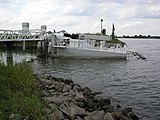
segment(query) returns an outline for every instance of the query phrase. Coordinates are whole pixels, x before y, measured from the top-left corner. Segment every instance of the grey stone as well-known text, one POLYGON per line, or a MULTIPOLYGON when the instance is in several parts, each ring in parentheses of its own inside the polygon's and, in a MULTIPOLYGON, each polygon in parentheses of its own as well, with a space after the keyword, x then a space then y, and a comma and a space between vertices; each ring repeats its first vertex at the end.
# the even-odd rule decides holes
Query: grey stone
POLYGON ((47 113, 48 116, 52 111, 51 109, 47 108, 43 108, 42 111, 46 113, 47 113))
POLYGON ((48 86, 47 90, 48 88, 48 90, 55 89, 55 84, 51 84, 53 85, 48 86))
POLYGON ((83 91, 83 95, 86 96, 90 96, 91 94, 91 89, 90 89, 87 87, 85 87, 83 91))
POLYGON ((70 94, 70 92, 66 92, 61 95, 65 96, 69 96, 70 94))
POLYGON ((79 107, 73 103, 68 104, 74 109, 75 109, 76 116, 77 115, 83 116, 86 115, 85 110, 86 109, 84 109, 80 107, 79 107))
POLYGON ((92 120, 90 116, 86 116, 85 118, 84 116, 84 120, 92 120))
POLYGON ((52 81, 42 78, 39 80, 39 81, 43 83, 45 85, 51 85, 52 83, 52 81))
POLYGON ((76 92, 80 92, 81 90, 81 88, 79 86, 75 85, 74 84, 73 91, 76 92))
POLYGON ((115 110, 114 111, 114 106, 112 105, 105 105, 101 108, 106 112, 114 112, 115 110))
POLYGON ((139 118, 135 113, 131 112, 130 114, 129 112, 129 115, 132 120, 139 120, 139 118))
POLYGON ((57 105, 61 105, 63 101, 64 100, 62 96, 57 96, 59 97, 55 96, 51 96, 53 97, 45 97, 44 100, 50 103, 55 103, 57 105))
POLYGON ((96 92, 92 92, 91 95, 95 96, 103 93, 101 92, 97 92, 99 91, 96 92))
POLYGON ((112 112, 112 116, 114 120, 115 120, 119 119, 123 117, 122 114, 121 114, 118 112, 112 112))
POLYGON ((111 113, 106 113, 104 116, 103 120, 114 120, 111 113))
POLYGON ((87 102, 86 98, 83 96, 82 92, 78 93, 80 92, 76 93, 76 96, 74 98, 75 101, 80 102, 87 102))
POLYGON ((110 99, 101 98, 99 101, 99 104, 101 107, 111 105, 111 103, 110 99))
POLYGON ((62 92, 66 92, 70 91, 72 87, 69 85, 64 85, 62 92))
POLYGON ((49 116, 49 120, 61 120, 65 118, 62 112, 58 110, 56 110, 51 114, 49 116))
POLYGON ((62 112, 63 113, 70 118, 73 119, 76 117, 76 110, 72 107, 67 106, 65 105, 61 105, 60 109, 62 112))
POLYGON ((57 78, 56 80, 59 82, 64 82, 64 79, 62 78, 57 78))
POLYGON ((92 120, 103 120, 104 116, 104 114, 105 114, 103 110, 101 111, 94 111, 89 114, 89 115, 91 119, 92 120))
POLYGON ((51 95, 47 92, 45 91, 47 90, 41 90, 42 96, 49 96, 51 95))
POLYGON ((74 98, 76 95, 76 93, 72 90, 70 90, 69 93, 70 93, 68 97, 70 98, 74 98))
POLYGON ((94 103, 93 99, 87 99, 87 106, 92 107, 94 107, 94 103))
POLYGON ((59 92, 61 92, 63 90, 64 84, 63 82, 58 82, 55 87, 55 89, 59 92))
POLYGON ((24 118, 25 117, 19 114, 13 114, 15 113, 11 114, 9 117, 9 120, 23 120, 24 118))
POLYGON ((122 114, 125 116, 127 116, 129 112, 130 113, 132 110, 132 108, 124 108, 126 109, 122 110, 122 114))
POLYGON ((64 83, 70 85, 68 84, 72 83, 74 82, 70 79, 66 79, 65 78, 64 83))

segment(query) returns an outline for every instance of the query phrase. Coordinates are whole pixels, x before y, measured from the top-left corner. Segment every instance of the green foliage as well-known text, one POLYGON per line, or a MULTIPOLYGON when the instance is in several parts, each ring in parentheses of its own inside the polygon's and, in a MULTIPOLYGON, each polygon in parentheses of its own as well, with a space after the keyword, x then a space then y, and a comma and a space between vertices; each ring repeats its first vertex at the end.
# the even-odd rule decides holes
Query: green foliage
POLYGON ((21 63, 19 64, 6 66, 2 64, 0 64, 0 120, 6 120, 12 113, 19 114, 23 115, 25 118, 37 120, 41 119, 42 115, 43 117, 41 110, 44 105, 42 101, 40 99, 40 93, 36 86, 36 82, 32 74, 32 71, 31 66, 25 63, 21 63))

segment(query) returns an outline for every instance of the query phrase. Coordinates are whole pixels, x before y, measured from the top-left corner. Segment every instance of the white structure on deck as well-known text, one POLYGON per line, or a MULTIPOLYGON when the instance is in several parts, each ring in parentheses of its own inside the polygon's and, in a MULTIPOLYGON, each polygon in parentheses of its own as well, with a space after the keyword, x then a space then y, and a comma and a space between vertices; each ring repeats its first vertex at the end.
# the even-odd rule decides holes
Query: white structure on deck
POLYGON ((64 34, 65 33, 54 33, 50 43, 49 46, 49 51, 53 57, 63 57, 82 58, 125 58, 126 60, 127 54, 126 47, 121 45, 122 44, 112 44, 108 42, 112 40, 111 39, 109 36, 99 35, 81 35, 80 34, 79 39, 73 39, 69 37, 65 37, 64 34))

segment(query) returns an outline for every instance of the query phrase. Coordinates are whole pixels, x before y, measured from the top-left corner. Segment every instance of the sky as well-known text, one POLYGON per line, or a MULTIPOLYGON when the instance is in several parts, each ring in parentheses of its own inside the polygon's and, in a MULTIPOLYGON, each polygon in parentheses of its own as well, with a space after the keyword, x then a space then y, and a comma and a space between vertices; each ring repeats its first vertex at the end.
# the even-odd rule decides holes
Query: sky
POLYGON ((0 29, 6 29, 17 30, 22 29, 22 22, 28 22, 30 25, 30 29, 39 29, 43 25, 47 25, 47 31, 53 31, 54 28, 56 31, 65 30, 69 33, 99 33, 101 30, 101 18, 103 20, 102 28, 107 30, 107 34, 111 34, 113 22, 115 27, 115 34, 118 35, 160 35, 160 0, 0 0, 0 29))

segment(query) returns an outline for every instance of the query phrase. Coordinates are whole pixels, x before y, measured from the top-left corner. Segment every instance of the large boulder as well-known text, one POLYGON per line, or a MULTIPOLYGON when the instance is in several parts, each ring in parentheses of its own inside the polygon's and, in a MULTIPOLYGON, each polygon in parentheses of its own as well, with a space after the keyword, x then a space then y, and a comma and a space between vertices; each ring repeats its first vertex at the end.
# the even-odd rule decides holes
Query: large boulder
POLYGON ((101 111, 94 111, 88 114, 89 117, 85 117, 85 120, 103 120, 105 112, 103 110, 101 111))
POLYGON ((66 92, 70 91, 72 87, 71 86, 66 84, 67 85, 64 85, 62 92, 66 92))
POLYGON ((111 113, 106 113, 104 116, 103 120, 114 120, 111 113))

